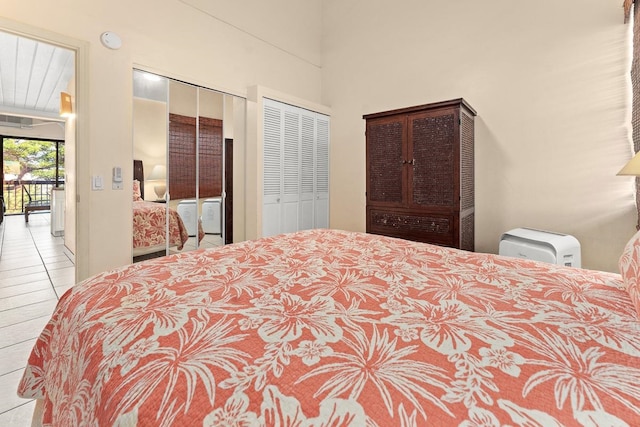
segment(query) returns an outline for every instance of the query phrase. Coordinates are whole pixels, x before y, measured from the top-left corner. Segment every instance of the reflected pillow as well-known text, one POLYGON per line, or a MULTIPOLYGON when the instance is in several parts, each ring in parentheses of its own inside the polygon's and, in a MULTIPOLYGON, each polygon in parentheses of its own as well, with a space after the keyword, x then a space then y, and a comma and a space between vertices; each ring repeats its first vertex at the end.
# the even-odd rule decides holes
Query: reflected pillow
POLYGON ((140 183, 138 180, 134 180, 133 183, 133 201, 141 201, 143 200, 141 196, 140 183))
POLYGON ((638 231, 629 241, 626 245, 620 258, 619 263, 620 272, 622 276, 624 285, 631 298, 637 313, 640 317, 640 231, 638 231))

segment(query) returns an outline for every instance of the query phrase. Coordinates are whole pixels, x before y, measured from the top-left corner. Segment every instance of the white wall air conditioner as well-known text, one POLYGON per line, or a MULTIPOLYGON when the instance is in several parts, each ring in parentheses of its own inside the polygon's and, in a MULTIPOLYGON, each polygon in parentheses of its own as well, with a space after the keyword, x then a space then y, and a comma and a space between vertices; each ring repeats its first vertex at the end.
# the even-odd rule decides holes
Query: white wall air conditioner
POLYGON ((60 236, 64 235, 65 213, 65 194, 64 189, 58 188, 53 188, 51 192, 50 219, 50 231, 53 236, 60 236))
POLYGON ((198 232, 198 221, 197 208, 196 200, 181 200, 177 206, 177 211, 181 218, 190 237, 196 236, 198 232))
POLYGON ((525 228, 517 228, 507 232, 502 235, 499 246, 499 254, 507 256, 546 262, 549 263, 573 267, 581 267, 581 260, 580 243, 574 236, 547 231, 525 228))
POLYGON ((202 214, 201 218, 204 231, 207 234, 221 234, 221 197, 215 197, 204 200, 202 207, 202 214))

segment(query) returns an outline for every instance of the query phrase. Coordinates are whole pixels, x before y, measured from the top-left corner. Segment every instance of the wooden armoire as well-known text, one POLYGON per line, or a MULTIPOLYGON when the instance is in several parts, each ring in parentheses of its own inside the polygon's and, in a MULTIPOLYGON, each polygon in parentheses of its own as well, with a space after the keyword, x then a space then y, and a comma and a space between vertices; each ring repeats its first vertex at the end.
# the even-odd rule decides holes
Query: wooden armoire
POLYGON ((367 232, 474 251, 474 123, 475 111, 463 98, 429 104, 364 115, 366 122, 366 228, 367 232))

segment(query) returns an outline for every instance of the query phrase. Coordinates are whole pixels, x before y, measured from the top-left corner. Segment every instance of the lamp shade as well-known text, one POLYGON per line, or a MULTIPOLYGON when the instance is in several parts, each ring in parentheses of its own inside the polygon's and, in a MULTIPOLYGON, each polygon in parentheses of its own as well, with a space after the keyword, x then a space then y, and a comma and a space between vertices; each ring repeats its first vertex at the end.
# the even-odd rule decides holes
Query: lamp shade
POLYGON ((157 199, 160 200, 164 198, 166 191, 166 166, 163 164, 158 164, 153 167, 151 172, 147 180, 150 181, 155 181, 154 190, 157 196, 157 199))
POLYGON ((165 180, 166 178, 166 166, 161 164, 158 164, 153 167, 151 172, 147 179, 150 181, 159 180, 165 180))
POLYGON ((616 174, 622 176, 640 176, 640 151, 634 155, 634 157, 616 174))

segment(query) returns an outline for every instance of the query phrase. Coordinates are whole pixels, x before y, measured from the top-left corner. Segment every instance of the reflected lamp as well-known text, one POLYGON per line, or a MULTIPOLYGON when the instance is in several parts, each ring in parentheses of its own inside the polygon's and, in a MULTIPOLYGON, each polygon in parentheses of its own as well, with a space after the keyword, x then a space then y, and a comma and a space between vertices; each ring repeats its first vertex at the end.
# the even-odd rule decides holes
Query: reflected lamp
POLYGON ((640 152, 637 152, 633 157, 616 175, 623 176, 640 176, 640 152))
POLYGON ((156 194, 158 200, 163 200, 166 192, 166 166, 159 164, 153 167, 151 172, 147 180, 154 183, 154 191, 156 194))

